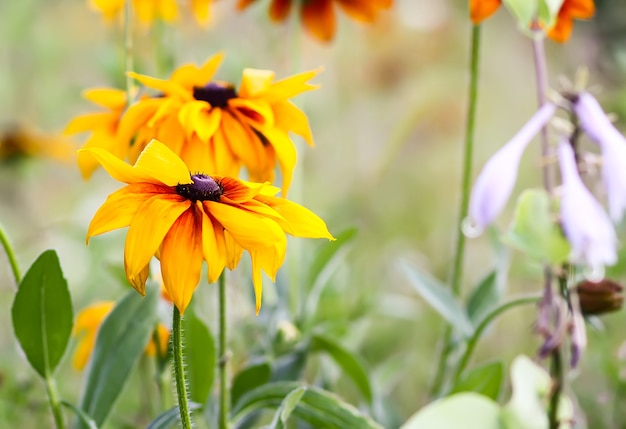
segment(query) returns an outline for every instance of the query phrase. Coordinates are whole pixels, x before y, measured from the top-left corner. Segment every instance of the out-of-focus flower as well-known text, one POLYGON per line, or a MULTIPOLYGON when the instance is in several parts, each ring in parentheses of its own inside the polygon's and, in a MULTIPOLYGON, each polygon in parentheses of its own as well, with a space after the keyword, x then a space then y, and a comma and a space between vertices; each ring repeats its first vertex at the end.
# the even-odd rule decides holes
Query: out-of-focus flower
POLYGON ((606 278, 598 282, 594 282, 587 280, 580 282, 575 289, 578 295, 580 304, 580 308, 583 315, 598 315, 619 310, 622 308, 624 300, 623 291, 623 286, 615 281, 606 278))
POLYGON ((546 104, 538 110, 516 135, 490 158, 479 175, 473 188, 471 195, 469 209, 469 219, 472 225, 479 230, 482 230, 492 223, 504 207, 510 196, 516 180, 519 163, 524 150, 529 143, 542 128, 546 126, 555 113, 557 107, 552 104, 546 104))
POLYGON ((257 314, 261 306, 262 270, 274 279, 285 257, 287 241, 285 234, 302 237, 333 239, 322 220, 308 209, 275 195, 279 189, 267 184, 245 183, 233 178, 211 176, 199 173, 191 174, 184 162, 164 144, 154 140, 147 145, 133 167, 100 148, 88 148, 83 151, 94 157, 112 177, 128 185, 110 195, 93 217, 87 233, 87 239, 118 228, 129 227, 126 239, 124 259, 127 278, 137 291, 144 295, 149 263, 154 254, 160 259, 163 284, 173 302, 183 314, 199 281, 203 260, 207 260, 209 284, 215 282, 225 267, 235 269, 244 249, 251 255, 257 314))
POLYGON ((588 93, 584 92, 575 96, 573 100, 573 108, 581 127, 592 140, 599 145, 602 153, 602 175, 607 194, 610 216, 616 222, 621 221, 626 207, 626 139, 613 125, 596 99, 588 93))
POLYGON ((601 267, 614 264, 617 259, 616 247, 617 239, 615 231, 609 218, 602 207, 583 183, 578 172, 573 150, 569 142, 565 140, 558 144, 558 155, 562 181, 562 191, 560 207, 561 222, 564 233, 572 248, 571 258, 574 263, 585 263, 591 267, 601 267))
MULTIPOLYGON (((94 147, 99 147, 109 151, 121 159, 126 157, 127 148, 119 144, 117 135, 120 118, 127 104, 127 95, 125 91, 117 89, 101 88, 84 91, 83 95, 88 100, 109 110, 80 115, 71 120, 65 130, 66 135, 84 132, 90 132, 91 134, 84 144, 83 148, 94 147)), ((78 163, 82 176, 86 179, 90 178, 98 165, 94 159, 82 153, 78 153, 78 163)))
MULTIPOLYGON (((547 32, 547 36, 553 40, 562 43, 566 42, 570 37, 572 32, 574 19, 582 20, 591 18, 595 13, 594 0, 564 0, 559 10, 555 23, 547 32)), ((486 19, 493 15, 503 1, 501 0, 470 0, 470 16, 474 24, 479 24, 486 19)))
POLYGON ((75 147, 68 141, 60 136, 44 134, 34 130, 18 125, 10 125, 0 133, 0 161, 10 161, 15 159, 40 157, 53 159, 58 161, 67 162, 71 160, 75 147))
MULTIPOLYGON (((78 313, 75 322, 72 335, 78 338, 78 343, 73 358, 72 363, 75 369, 80 370, 84 369, 91 355, 94 348, 98 330, 104 320, 114 308, 116 302, 110 301, 105 301, 88 306, 78 313)), ((169 331, 163 324, 159 324, 156 329, 160 350, 160 355, 164 356, 167 352, 169 336, 169 331)), ((151 339, 146 348, 145 353, 149 356, 155 356, 157 349, 154 339, 151 339)))
MULTIPOLYGON (((176 21, 179 16, 179 8, 176 0, 132 0, 133 13, 141 25, 148 27, 156 20, 160 20, 170 23, 176 21)), ((104 16, 105 20, 113 20, 122 14, 126 0, 90 0, 90 5, 104 16)), ((189 4, 192 13, 198 23, 203 25, 209 22, 210 16, 210 4, 212 0, 184 0, 189 4)))
MULTIPOLYGON (((294 3, 298 4, 303 25, 307 31, 320 41, 328 42, 333 39, 336 29, 335 4, 339 5, 344 12, 354 20, 366 23, 374 22, 379 12, 392 6, 393 0, 280 0, 272 0, 269 13, 272 20, 279 22, 286 19, 294 3)), ((258 0, 239 0, 238 7, 241 11, 258 0)))
POLYGON ((301 93, 318 88, 307 82, 316 75, 318 71, 310 71, 274 82, 274 72, 265 70, 245 69, 239 90, 229 83, 210 81, 222 60, 222 55, 217 54, 200 67, 190 64, 178 68, 167 81, 142 75, 131 74, 140 82, 147 87, 160 91, 160 96, 140 100, 126 111, 121 120, 119 144, 128 148, 134 138, 129 157, 131 163, 152 138, 162 141, 181 157, 191 171, 202 171, 216 175, 237 177, 242 164, 248 170, 250 180, 256 182, 273 181, 276 161, 282 173, 282 188, 285 195, 289 187, 296 162, 296 149, 289 135, 290 132, 300 135, 312 146, 313 141, 308 119, 289 99, 301 93))

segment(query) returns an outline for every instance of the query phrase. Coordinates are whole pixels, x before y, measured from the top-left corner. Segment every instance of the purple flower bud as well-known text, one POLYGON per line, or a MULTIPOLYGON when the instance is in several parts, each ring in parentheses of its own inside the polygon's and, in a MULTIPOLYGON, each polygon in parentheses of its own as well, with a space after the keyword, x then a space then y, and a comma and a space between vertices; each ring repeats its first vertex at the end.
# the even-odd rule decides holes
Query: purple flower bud
POLYGON ((583 262, 592 267, 600 267, 614 264, 617 259, 616 249, 617 241, 616 234, 609 218, 602 207, 583 183, 578 172, 573 150, 567 140, 562 140, 558 147, 558 154, 562 180, 562 196, 560 208, 562 226, 565 234, 572 248, 571 258, 573 262, 578 263, 583 262))
POLYGON ((546 126, 556 111, 556 106, 552 104, 546 104, 538 110, 516 135, 490 158, 479 175, 472 191, 469 209, 469 219, 472 226, 481 231, 491 223, 502 210, 509 198, 516 180, 519 163, 524 150, 529 143, 542 128, 546 126))
POLYGON ((588 93, 582 93, 575 97, 573 104, 574 111, 578 118, 581 127, 592 140, 600 146, 603 160, 602 173, 603 179, 606 189, 610 216, 616 222, 621 221, 626 207, 626 139, 613 125, 596 99, 588 93))

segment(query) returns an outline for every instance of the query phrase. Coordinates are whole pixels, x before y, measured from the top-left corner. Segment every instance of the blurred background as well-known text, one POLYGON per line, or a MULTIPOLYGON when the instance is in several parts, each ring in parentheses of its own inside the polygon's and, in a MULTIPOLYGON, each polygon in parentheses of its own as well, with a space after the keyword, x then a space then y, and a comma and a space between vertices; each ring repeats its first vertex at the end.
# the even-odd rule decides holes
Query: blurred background
MULTIPOLYGON (((388 422, 401 422, 427 402, 444 325, 439 316, 417 295, 397 267, 398 260, 408 260, 445 282, 449 273, 457 222, 471 26, 465 1, 400 0, 372 26, 363 26, 338 13, 338 35, 326 46, 303 34, 296 19, 279 26, 268 21, 268 1, 259 1, 241 14, 235 10, 235 0, 221 0, 213 5, 212 25, 202 30, 184 13, 178 24, 135 30, 136 71, 164 78, 185 61, 200 64, 219 50, 227 54, 216 78, 238 84, 244 67, 276 70, 277 78, 320 67, 324 70, 313 80, 322 87, 294 99, 308 114, 316 143, 315 149, 300 143, 298 168, 303 185, 289 196, 322 216, 334 234, 356 227, 357 233, 343 260, 330 273, 316 312, 315 323, 335 332, 345 346, 360 353, 379 395, 384 396, 388 422)), ((39 141, 57 141, 70 118, 99 109, 80 97, 82 90, 93 87, 124 87, 122 29, 118 22, 107 23, 84 1, 56 0, 0 1, 0 153, 6 154, 12 140, 26 133, 39 141)), ((88 183, 81 179, 73 154, 85 135, 66 139, 72 147, 49 156, 7 156, 0 160, 0 221, 14 245, 23 273, 42 250, 56 248, 73 296, 75 312, 96 301, 119 299, 128 289, 119 281, 125 230, 95 238, 85 247, 86 228, 97 208, 119 185, 99 170, 88 183)), ((530 40, 521 35, 504 8, 484 24, 474 177, 487 158, 527 120, 537 107, 530 40)), ((590 22, 576 22, 572 39, 563 46, 547 40, 550 84, 558 89, 561 78, 572 80, 580 66, 590 69, 590 83, 606 110, 618 114, 620 128, 626 131, 626 3, 597 0, 597 16, 590 22)), ((626 428, 626 317, 622 311, 603 317, 601 326, 588 328, 589 348, 579 368, 572 374, 567 388, 583 409, 590 428, 626 428)), ((0 256, 0 406, 0 427, 44 427, 51 424, 44 387, 23 357, 11 329, 10 308, 16 288, 4 252, 0 256)), ((261 316, 255 317, 246 264, 228 279, 234 371, 247 362, 271 323, 289 315, 279 309, 289 298, 290 281, 328 242, 290 242, 301 249, 301 264, 290 261, 282 268, 276 288, 267 283, 261 316)), ((517 354, 534 356, 541 339, 532 332, 536 309, 530 307, 505 313, 480 343, 473 364, 500 358, 508 365, 517 354)), ((107 427, 134 427, 148 423, 145 389, 151 390, 137 375, 126 391, 107 427)), ((497 250, 486 235, 468 242, 464 287, 465 292, 493 268, 497 250)), ((505 295, 541 291, 541 268, 510 250, 510 270, 505 295)), ((359 404, 358 392, 333 364, 321 358, 311 362, 314 383, 319 381, 319 367, 335 391, 351 403, 359 404)), ((214 311, 217 291, 214 285, 200 284, 194 300, 203 319, 215 330, 218 318, 214 311)), ((76 401, 83 380, 66 356, 58 378, 63 399, 76 401)), ((540 186, 537 144, 525 154, 517 189, 540 186)), ((511 218, 513 203, 497 222, 503 230, 511 218)), ((618 266, 613 273, 623 282, 625 270, 618 266)))

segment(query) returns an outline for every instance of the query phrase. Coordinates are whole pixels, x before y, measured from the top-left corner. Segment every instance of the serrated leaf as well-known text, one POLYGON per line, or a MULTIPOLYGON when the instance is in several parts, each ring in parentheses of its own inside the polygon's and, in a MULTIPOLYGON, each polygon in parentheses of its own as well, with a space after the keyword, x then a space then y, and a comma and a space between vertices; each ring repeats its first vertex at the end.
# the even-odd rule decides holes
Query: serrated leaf
POLYGON ((522 28, 529 28, 532 21, 537 15, 539 5, 538 4, 538 0, 503 0, 503 3, 516 19, 521 29, 522 28))
POLYGON ((182 323, 185 347, 183 351, 186 367, 186 373, 191 400, 203 405, 207 400, 215 379, 216 357, 216 349, 214 339, 206 325, 196 316, 192 305, 184 315, 182 323))
POLYGON ((467 315, 475 327, 489 311, 496 307, 500 301, 500 292, 497 283, 497 273, 492 270, 472 291, 467 302, 467 315))
POLYGON ((359 357, 345 348, 336 341, 320 334, 313 334, 311 343, 312 351, 319 352, 326 352, 352 380, 355 384, 367 402, 371 405, 372 399, 372 390, 367 373, 359 357))
POLYGON ((277 410, 271 423, 268 427, 268 429, 284 429, 285 425, 292 413, 295 408, 300 401, 306 390, 306 387, 302 386, 290 392, 285 398, 282 402, 280 406, 277 410))
POLYGON ((504 365, 500 362, 492 362, 469 371, 452 390, 452 393, 468 392, 472 392, 480 394, 496 401, 500 393, 504 375, 504 365))
POLYGON ((513 222, 509 230, 503 238, 504 242, 531 256, 544 262, 559 264, 567 261, 570 251, 570 246, 552 217, 549 196, 544 190, 536 189, 524 190, 518 199, 513 222))
POLYGON ((442 284, 437 280, 411 266, 405 262, 401 262, 399 266, 403 269, 415 290, 450 324, 464 337, 470 337, 473 332, 473 327, 463 307, 449 289, 442 284))
POLYGON ((265 361, 259 363, 253 364, 245 368, 234 377, 231 392, 231 400, 232 404, 236 404, 240 397, 252 390, 268 382, 269 382, 271 374, 271 365, 265 361))
MULTIPOLYGON (((371 429, 382 429, 382 427, 334 394, 313 386, 306 386, 305 392, 293 410, 292 415, 308 423, 317 429, 343 429, 348 428, 371 429)), ((279 407, 285 397, 294 390, 303 385, 297 382, 278 382, 266 384, 255 389, 242 396, 233 409, 232 414, 233 425, 235 429, 242 428, 239 424, 245 417, 262 409, 279 407)))
POLYGON ((54 250, 47 250, 40 255, 30 268, 20 283, 12 305, 12 322, 16 336, 29 362, 39 375, 46 378, 52 375, 64 354, 71 334, 73 323, 73 312, 71 299, 67 283, 64 277, 57 254, 54 250))
MULTIPOLYGON (((180 421, 180 412, 178 406, 175 406, 162 413, 149 424, 146 429, 168 429, 176 427, 180 421)), ((188 403, 189 411, 191 412, 202 409, 202 404, 200 404, 192 401, 188 403)))
MULTIPOLYGON (((80 408, 94 420, 98 426, 102 425, 129 379, 129 375, 144 351, 157 321, 157 307, 159 294, 156 287, 147 287, 146 296, 142 297, 134 290, 128 292, 107 317, 99 329, 93 353, 87 371, 85 387, 80 402, 80 408)), ((78 428, 86 427, 78 420, 73 427, 78 428)))
POLYGON ((408 420, 400 429, 450 429, 463 428, 498 429, 502 428, 500 421, 501 410, 497 403, 486 397, 475 393, 459 393, 434 402, 421 409, 408 420), (471 421, 471 426, 467 424, 471 421))

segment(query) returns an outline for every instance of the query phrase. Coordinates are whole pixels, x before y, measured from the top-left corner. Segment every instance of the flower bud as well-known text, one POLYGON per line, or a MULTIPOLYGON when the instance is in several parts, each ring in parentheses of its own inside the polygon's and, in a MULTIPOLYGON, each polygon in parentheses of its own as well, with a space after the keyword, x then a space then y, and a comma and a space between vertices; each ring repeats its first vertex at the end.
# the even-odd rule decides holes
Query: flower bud
POLYGON ((623 295, 623 286, 615 281, 609 279, 605 279, 599 282, 593 282, 586 280, 579 283, 576 287, 576 291, 579 296, 580 305, 582 314, 586 316, 591 315, 598 315, 619 310, 622 308, 624 298, 623 295))

